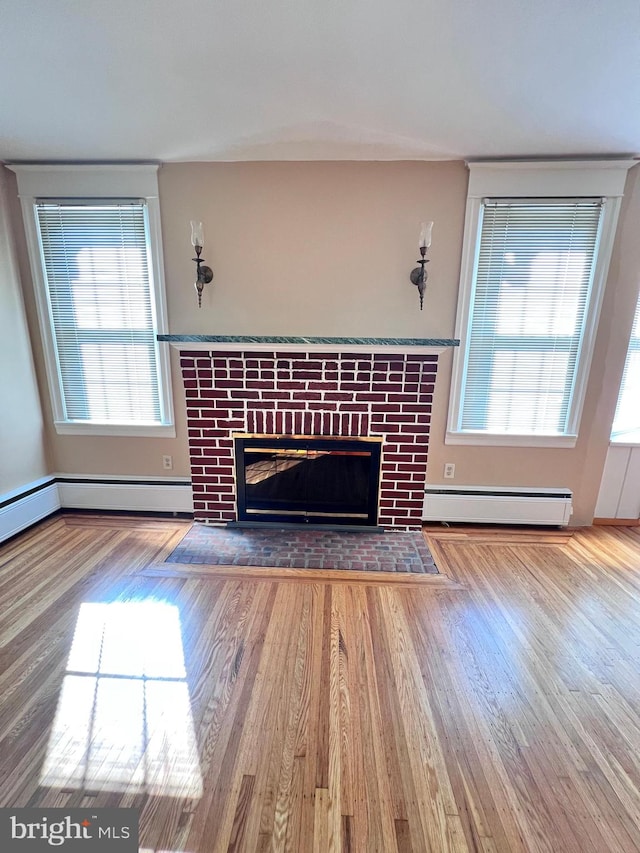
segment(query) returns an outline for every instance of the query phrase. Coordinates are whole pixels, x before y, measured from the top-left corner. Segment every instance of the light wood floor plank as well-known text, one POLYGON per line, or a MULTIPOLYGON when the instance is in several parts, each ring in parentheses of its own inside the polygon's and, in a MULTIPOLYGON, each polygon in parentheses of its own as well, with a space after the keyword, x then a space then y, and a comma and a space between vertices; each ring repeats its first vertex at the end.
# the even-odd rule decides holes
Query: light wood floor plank
POLYGON ((640 529, 606 526, 569 531, 428 527, 426 534, 442 576, 401 578, 338 572, 174 565, 162 562, 189 526, 181 520, 67 513, 50 519, 0 547, 0 804, 51 807, 130 806, 140 809, 141 850, 198 853, 274 851, 356 853, 636 853, 640 842, 640 529), (145 607, 156 608, 162 623, 144 622, 145 607), (103 650, 92 666, 88 662, 93 647, 103 650), (129 614, 147 627, 135 632, 129 614))

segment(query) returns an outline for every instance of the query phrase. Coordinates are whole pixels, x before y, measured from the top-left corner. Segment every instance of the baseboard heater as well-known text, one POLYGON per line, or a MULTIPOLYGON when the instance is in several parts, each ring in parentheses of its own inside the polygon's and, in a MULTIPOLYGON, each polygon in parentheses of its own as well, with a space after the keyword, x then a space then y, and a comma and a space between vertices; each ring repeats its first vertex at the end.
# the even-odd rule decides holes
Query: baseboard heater
POLYGON ((523 524, 564 526, 568 524, 572 511, 572 492, 568 489, 549 488, 495 487, 470 486, 466 487, 436 486, 426 485, 423 520, 428 521, 499 524, 523 524))

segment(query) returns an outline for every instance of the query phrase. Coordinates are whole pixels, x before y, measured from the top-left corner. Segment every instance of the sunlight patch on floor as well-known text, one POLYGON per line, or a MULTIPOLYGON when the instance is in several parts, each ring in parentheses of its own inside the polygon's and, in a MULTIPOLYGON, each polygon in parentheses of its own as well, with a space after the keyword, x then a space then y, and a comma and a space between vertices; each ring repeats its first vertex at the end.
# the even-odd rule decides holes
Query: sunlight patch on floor
POLYGON ((165 602, 145 600, 136 602, 86 603, 81 606, 40 781, 42 786, 198 798, 202 793, 202 782, 187 683, 178 607, 165 602))

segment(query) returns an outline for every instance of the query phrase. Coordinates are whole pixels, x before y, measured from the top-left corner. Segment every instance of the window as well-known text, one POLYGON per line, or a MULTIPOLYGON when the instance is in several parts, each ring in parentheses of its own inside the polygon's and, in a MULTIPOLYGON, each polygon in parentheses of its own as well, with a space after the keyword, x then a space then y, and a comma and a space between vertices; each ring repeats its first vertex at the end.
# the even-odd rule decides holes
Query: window
POLYGON ((611 436, 612 442, 629 443, 640 443, 640 297, 639 297, 635 313, 629 346, 626 359, 611 436))
MULTIPOLYGON (((29 167, 16 167, 30 240, 32 265, 38 289, 40 321, 43 328, 56 429, 60 432, 86 432, 102 434, 141 435, 173 434, 166 356, 157 344, 156 333, 164 330, 164 306, 158 248, 153 247, 154 237, 159 237, 157 191, 150 195, 114 197, 114 192, 89 194, 90 189, 105 190, 105 170, 99 170, 97 178, 80 167, 52 171, 55 196, 49 194, 42 173, 21 172, 29 167), (26 182, 33 194, 21 193, 26 182), (45 192, 36 192, 43 183, 45 192)), ((134 189, 154 190, 146 169, 142 188, 134 172, 127 173, 134 189)), ((121 169, 116 172, 121 188, 127 188, 121 169)))
POLYGON ((611 175, 598 183, 588 169, 583 176, 585 191, 568 197, 562 192, 563 184, 582 189, 575 170, 567 182, 557 170, 545 175, 544 164, 523 164, 524 175, 512 164, 472 164, 457 335, 461 340, 460 352, 456 354, 447 443, 563 445, 575 443, 598 314, 623 181, 612 187, 611 175), (606 193, 590 195, 599 184, 606 193), (519 194, 508 194, 510 188, 521 190, 519 194))
POLYGON ((565 434, 591 286, 602 205, 599 201, 506 201, 489 199, 484 201, 479 249, 474 286, 474 297, 466 353, 466 381, 462 396, 460 425, 462 430, 525 434, 532 433, 565 434))

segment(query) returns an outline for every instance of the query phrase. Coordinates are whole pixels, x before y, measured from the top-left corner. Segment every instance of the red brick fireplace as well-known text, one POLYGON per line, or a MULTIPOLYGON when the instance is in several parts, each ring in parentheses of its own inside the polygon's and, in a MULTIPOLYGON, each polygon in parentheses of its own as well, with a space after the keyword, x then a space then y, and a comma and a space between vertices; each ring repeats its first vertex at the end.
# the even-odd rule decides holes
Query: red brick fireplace
POLYGON ((216 524, 236 520, 236 496, 234 470, 234 434, 354 437, 377 436, 382 438, 379 524, 385 528, 414 529, 421 526, 433 389, 438 355, 409 347, 404 352, 350 350, 280 351, 276 348, 234 350, 226 348, 191 351, 181 344, 181 365, 185 387, 195 520, 216 524))

